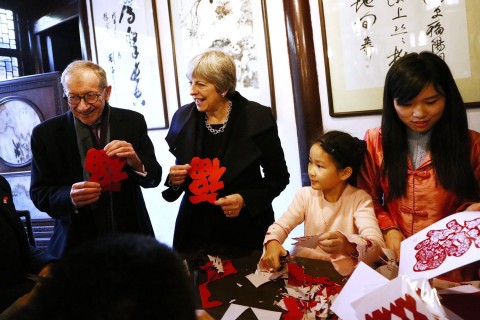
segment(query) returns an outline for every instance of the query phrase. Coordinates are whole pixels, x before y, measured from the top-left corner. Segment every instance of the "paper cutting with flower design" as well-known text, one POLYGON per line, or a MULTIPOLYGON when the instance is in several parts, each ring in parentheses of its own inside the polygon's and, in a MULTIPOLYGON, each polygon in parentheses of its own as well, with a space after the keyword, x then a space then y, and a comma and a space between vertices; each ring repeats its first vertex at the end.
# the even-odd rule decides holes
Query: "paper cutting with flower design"
POLYGON ((472 262, 477 261, 480 254, 480 212, 470 211, 458 213, 448 216, 402 241, 399 274, 406 274, 413 279, 424 278, 429 279, 472 262))
POLYGON ((191 162, 191 170, 189 175, 192 181, 188 187, 193 195, 189 197, 190 202, 194 204, 206 201, 214 204, 217 198, 218 191, 224 187, 224 183, 220 179, 227 169, 220 166, 220 162, 218 158, 211 159, 207 158, 202 159, 198 157, 194 157, 191 162))
POLYGON ((92 174, 88 181, 98 182, 102 188, 102 192, 107 191, 120 191, 121 187, 121 181, 122 181, 128 178, 128 174, 122 170, 125 164, 126 160, 118 157, 108 157, 103 149, 99 150, 92 148, 87 153, 85 163, 85 169, 92 174))
POLYGON ((447 257, 459 257, 465 254, 470 248, 472 244, 480 249, 480 218, 469 221, 464 221, 463 225, 459 223, 454 219, 446 224, 447 229, 431 230, 427 233, 427 238, 416 245, 414 249, 419 251, 415 254, 416 263, 413 267, 414 271, 421 271, 435 269, 439 267, 444 262, 447 257))

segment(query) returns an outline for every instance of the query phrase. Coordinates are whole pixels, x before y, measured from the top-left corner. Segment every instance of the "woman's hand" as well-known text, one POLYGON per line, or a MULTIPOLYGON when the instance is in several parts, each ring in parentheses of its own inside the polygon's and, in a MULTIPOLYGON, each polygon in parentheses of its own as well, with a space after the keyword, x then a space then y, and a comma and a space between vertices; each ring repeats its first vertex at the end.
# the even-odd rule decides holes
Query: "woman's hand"
POLYGON ((387 247, 395 252, 397 262, 399 261, 400 257, 400 246, 401 242, 406 238, 404 236, 399 230, 392 228, 383 233, 385 241, 387 247))
POLYGON ((474 203, 472 204, 465 209, 465 211, 480 211, 480 203, 474 203))
POLYGON ((356 244, 350 243, 346 237, 342 233, 338 231, 332 232, 327 232, 323 234, 319 237, 318 246, 325 252, 329 254, 336 254, 353 255, 357 253, 356 244))
POLYGON ((265 252, 263 256, 260 261, 259 266, 260 270, 265 271, 271 272, 279 270, 281 267, 280 261, 280 257, 288 255, 288 253, 277 240, 270 240, 265 246, 265 252))
POLYGON ((177 186, 182 185, 185 181, 190 170, 191 170, 191 166, 188 164, 184 164, 186 165, 175 165, 170 167, 169 174, 169 180, 171 185, 177 186))
POLYGON ((215 202, 215 205, 220 206, 227 218, 234 218, 239 216, 241 210, 244 206, 244 201, 243 197, 239 194, 234 194, 223 197, 219 199, 215 202))

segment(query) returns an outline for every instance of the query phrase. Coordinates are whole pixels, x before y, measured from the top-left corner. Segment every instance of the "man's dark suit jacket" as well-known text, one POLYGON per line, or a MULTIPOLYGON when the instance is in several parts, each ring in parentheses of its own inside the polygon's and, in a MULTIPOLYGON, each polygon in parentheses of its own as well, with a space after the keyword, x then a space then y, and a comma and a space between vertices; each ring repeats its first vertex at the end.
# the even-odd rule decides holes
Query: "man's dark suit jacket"
MULTIPOLYGON (((49 252, 58 256, 63 253, 63 249, 67 249, 80 243, 114 231, 124 233, 139 233, 153 236, 153 230, 140 187, 149 188, 156 187, 160 183, 162 170, 156 159, 153 145, 148 135, 144 116, 134 111, 110 107, 110 140, 124 140, 131 143, 138 156, 144 165, 147 175, 143 177, 133 171, 126 165, 124 170, 128 173, 128 179, 122 181, 121 192, 112 192, 111 205, 113 209, 113 213, 96 210, 94 205, 90 205, 79 208, 76 214, 70 198, 70 191, 73 184, 84 180, 80 155, 78 147, 73 115, 71 111, 48 120, 35 127, 32 133, 32 176, 30 194, 33 202, 37 208, 56 219, 55 224, 54 234, 49 244, 49 252)), ((104 198, 109 196, 109 192, 103 192, 99 202, 104 198)))
MULTIPOLYGON (((205 226, 200 232, 207 235, 211 241, 229 245, 261 249, 267 228, 275 221, 272 202, 285 188, 289 182, 289 175, 279 137, 275 120, 270 109, 255 102, 249 101, 237 92, 230 97, 232 104, 232 110, 225 131, 227 141, 219 158, 222 167, 226 167, 226 171, 221 179, 224 183, 224 189, 220 190, 217 199, 224 196, 237 193, 242 195, 245 205, 238 218, 226 219, 219 206, 208 209, 215 213, 208 222, 199 222, 192 211, 193 207, 188 198, 191 194, 186 187, 175 190, 171 186, 163 192, 163 197, 168 201, 174 201, 185 191, 185 195, 180 206, 175 228, 173 245, 179 252, 190 251, 201 242, 193 235, 205 226)), ((201 155, 205 122, 205 114, 198 111, 194 102, 182 107, 174 114, 169 131, 166 137, 170 152, 175 156, 177 165, 190 163, 193 157, 201 155)))
POLYGON ((33 288, 34 282, 27 279, 27 273, 36 274, 48 263, 54 260, 53 257, 38 249, 30 245, 27 238, 26 232, 14 205, 11 188, 7 180, 2 176, 0 176, 0 275, 0 312, 12 303, 18 298, 28 292, 33 288))

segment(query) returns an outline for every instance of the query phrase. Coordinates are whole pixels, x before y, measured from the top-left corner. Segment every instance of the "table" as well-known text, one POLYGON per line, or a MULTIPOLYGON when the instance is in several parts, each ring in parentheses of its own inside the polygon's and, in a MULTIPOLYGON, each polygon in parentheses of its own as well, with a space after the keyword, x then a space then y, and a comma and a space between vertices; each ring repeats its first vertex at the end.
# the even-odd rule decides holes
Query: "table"
MULTIPOLYGON (((284 279, 279 279, 264 284, 257 288, 244 276, 255 272, 262 251, 251 251, 236 248, 232 249, 223 249, 217 250, 210 250, 194 254, 190 254, 186 258, 189 268, 190 273, 197 288, 196 292, 198 293, 198 285, 207 282, 206 274, 203 270, 199 270, 199 266, 204 265, 209 261, 207 254, 214 256, 218 256, 224 260, 230 260, 238 272, 218 280, 213 281, 208 284, 208 288, 211 294, 210 300, 221 301, 223 305, 205 310, 216 319, 221 319, 231 303, 280 312, 283 310, 273 303, 282 299, 281 293, 285 293, 284 286, 284 279)), ((335 282, 345 282, 346 278, 337 273, 330 262, 296 257, 292 262, 302 265, 305 269, 305 273, 315 277, 324 276, 335 282)), ((249 308, 239 319, 246 320, 256 320, 257 318, 249 308)), ((199 295, 197 298, 200 303, 199 295)))

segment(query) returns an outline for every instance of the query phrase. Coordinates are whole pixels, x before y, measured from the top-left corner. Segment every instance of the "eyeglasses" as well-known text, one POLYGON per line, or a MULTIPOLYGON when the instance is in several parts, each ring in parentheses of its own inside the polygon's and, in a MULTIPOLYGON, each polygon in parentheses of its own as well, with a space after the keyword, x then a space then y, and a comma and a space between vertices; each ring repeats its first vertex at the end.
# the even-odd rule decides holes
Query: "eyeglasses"
POLYGON ((104 88, 101 93, 88 93, 82 96, 80 95, 75 95, 71 94, 66 96, 65 98, 67 99, 68 104, 73 106, 77 105, 81 102, 82 98, 85 102, 85 103, 92 104, 96 103, 105 90, 105 88, 104 88))

